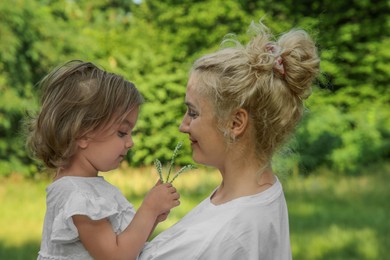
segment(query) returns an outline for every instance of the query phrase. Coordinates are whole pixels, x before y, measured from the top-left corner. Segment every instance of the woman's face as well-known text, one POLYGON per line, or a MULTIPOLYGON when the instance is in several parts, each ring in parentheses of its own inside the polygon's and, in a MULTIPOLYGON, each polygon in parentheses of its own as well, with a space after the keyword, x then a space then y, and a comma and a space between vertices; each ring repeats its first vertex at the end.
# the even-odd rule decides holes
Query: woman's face
POLYGON ((208 98, 198 92, 199 84, 196 74, 193 73, 190 78, 187 87, 185 102, 187 106, 187 111, 179 128, 180 132, 188 134, 193 152, 193 160, 197 163, 219 168, 223 166, 224 153, 226 152, 226 148, 225 139, 222 132, 217 128, 217 121, 214 115, 214 110, 212 105, 208 98))

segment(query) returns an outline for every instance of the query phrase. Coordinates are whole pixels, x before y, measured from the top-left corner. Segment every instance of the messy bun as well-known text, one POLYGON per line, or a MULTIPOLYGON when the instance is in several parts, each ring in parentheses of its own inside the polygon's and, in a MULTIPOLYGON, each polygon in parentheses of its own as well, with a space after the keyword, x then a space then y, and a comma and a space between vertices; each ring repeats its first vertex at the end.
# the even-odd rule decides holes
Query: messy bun
POLYGON ((314 79, 317 75, 319 71, 319 63, 320 61, 317 54, 317 50, 310 36, 304 30, 293 30, 281 36, 277 43, 283 49, 281 56, 283 60, 283 64, 286 71, 285 76, 286 85, 292 92, 302 99, 307 98, 311 93, 311 86, 314 79))
POLYGON ((235 39, 225 39, 223 43, 230 42, 229 47, 223 48, 215 53, 203 56, 194 63, 192 71, 200 82, 198 91, 211 99, 214 106, 215 115, 219 122, 219 126, 226 136, 230 136, 225 126, 229 116, 233 112, 240 108, 247 110, 253 124, 257 151, 262 160, 269 160, 276 148, 281 145, 293 131, 303 113, 303 100, 310 96, 312 83, 319 71, 320 62, 314 42, 304 30, 292 30, 282 35, 278 40, 274 41, 269 29, 261 23, 251 23, 250 30, 256 34, 245 47, 235 39))
POLYGON ((281 79, 283 84, 292 91, 292 93, 301 99, 305 99, 310 96, 313 79, 318 75, 320 62, 315 44, 306 31, 299 29, 294 29, 282 35, 276 42, 271 40, 273 37, 268 28, 261 23, 257 24, 253 23, 250 26, 250 31, 256 34, 246 47, 246 53, 248 54, 249 64, 258 78, 268 75, 281 79))

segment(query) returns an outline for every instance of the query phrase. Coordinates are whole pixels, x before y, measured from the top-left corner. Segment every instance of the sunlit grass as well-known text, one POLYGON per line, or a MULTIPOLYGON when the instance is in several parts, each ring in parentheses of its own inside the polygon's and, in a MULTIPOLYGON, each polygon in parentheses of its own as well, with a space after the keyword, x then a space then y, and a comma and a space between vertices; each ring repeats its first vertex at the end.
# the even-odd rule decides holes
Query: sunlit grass
POLYGON ((0 220, 0 240, 3 245, 8 246, 16 246, 21 245, 29 241, 35 241, 40 238, 42 230, 42 225, 45 209, 45 196, 44 192, 45 187, 48 182, 44 181, 34 182, 36 181, 21 179, 16 177, 6 180, 0 180, 0 203, 1 207, 0 220))
MULTIPOLYGON (((387 186, 390 180, 390 164, 384 167, 367 169, 361 176, 335 176, 331 173, 325 171, 305 177, 293 177, 283 176, 282 180, 289 209, 291 242, 294 259, 304 260, 337 259, 360 259, 364 260, 377 259, 386 259, 390 252, 390 225, 389 218, 390 206, 388 202, 390 198, 390 190, 387 186)), ((45 209, 45 188, 51 181, 44 178, 37 180, 28 180, 17 177, 6 179, 0 179, 0 259, 35 259, 38 252, 45 209)), ((184 173, 174 183, 181 195, 181 205, 171 211, 169 218, 158 226, 153 236, 175 223, 202 200, 212 192, 220 182, 220 177, 217 172, 206 168, 202 168, 184 173)), ((118 187, 133 204, 137 209, 148 190, 158 181, 158 175, 154 167, 138 169, 129 168, 124 165, 122 169, 103 174, 106 180, 118 187)))
POLYGON ((390 206, 389 202, 390 192, 386 185, 390 180, 390 164, 384 167, 366 169, 367 173, 360 176, 335 176, 326 172, 304 178, 299 177, 288 179, 284 186, 290 214, 290 227, 293 255, 298 259, 306 260, 319 259, 386 259, 390 251, 390 225, 389 218, 390 206))
POLYGON ((385 259, 383 258, 378 258, 380 245, 375 230, 368 228, 355 228, 353 229, 346 227, 333 224, 327 228, 320 230, 317 232, 310 232, 304 233, 304 236, 300 235, 292 234, 291 239, 296 242, 293 245, 293 251, 295 256, 299 256, 298 259, 385 259))

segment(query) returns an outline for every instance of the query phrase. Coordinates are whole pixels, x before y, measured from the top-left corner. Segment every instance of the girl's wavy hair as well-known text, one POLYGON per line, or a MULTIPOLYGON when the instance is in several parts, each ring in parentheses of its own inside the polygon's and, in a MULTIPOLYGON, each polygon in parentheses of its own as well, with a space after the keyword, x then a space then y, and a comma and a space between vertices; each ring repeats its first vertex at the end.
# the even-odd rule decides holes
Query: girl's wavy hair
POLYGON ((245 46, 232 37, 225 39, 222 44, 229 43, 229 45, 214 53, 199 58, 192 67, 192 71, 199 81, 199 92, 211 99, 219 126, 226 136, 230 135, 224 126, 231 113, 241 108, 247 109, 254 128, 254 134, 256 142, 256 150, 260 158, 264 161, 269 161, 275 151, 293 131, 302 116, 304 109, 303 100, 310 96, 313 82, 319 72, 320 61, 315 44, 306 31, 295 29, 283 34, 275 42, 268 28, 260 22, 256 24, 252 22, 249 29, 254 35, 250 42, 245 46))
POLYGON ((28 132, 26 146, 34 158, 41 160, 47 169, 55 169, 66 166, 76 150, 78 139, 93 131, 101 130, 112 124, 122 121, 131 110, 143 103, 143 97, 132 83, 118 75, 104 71, 92 63, 76 60, 72 60, 55 69, 39 82, 42 93, 40 101, 40 111, 35 115, 30 115, 26 123, 28 132))

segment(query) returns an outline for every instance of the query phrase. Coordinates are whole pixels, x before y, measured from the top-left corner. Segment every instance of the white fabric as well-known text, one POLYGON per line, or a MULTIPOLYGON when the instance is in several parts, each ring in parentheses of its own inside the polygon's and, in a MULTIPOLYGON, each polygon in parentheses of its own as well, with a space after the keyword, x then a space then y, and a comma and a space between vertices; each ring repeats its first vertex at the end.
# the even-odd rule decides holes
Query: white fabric
POLYGON ((292 259, 290 246, 288 216, 287 208, 281 184, 277 179, 275 184, 265 191, 251 196, 242 197, 218 206, 212 204, 209 197, 202 202, 175 225, 160 234, 147 244, 139 257, 140 260, 193 260, 197 259, 214 260, 260 259, 269 260, 281 260, 292 259))
POLYGON ((108 218, 113 227, 113 231, 117 234, 121 233, 129 224, 134 216, 135 212, 133 207, 116 187, 105 181, 103 177, 79 177, 67 176, 59 179, 46 188, 46 213, 44 222, 41 246, 38 257, 39 260, 48 259, 54 260, 59 259, 63 260, 70 259, 92 259, 80 241, 77 229, 74 224, 72 218, 73 215, 85 215, 94 220, 108 218))

